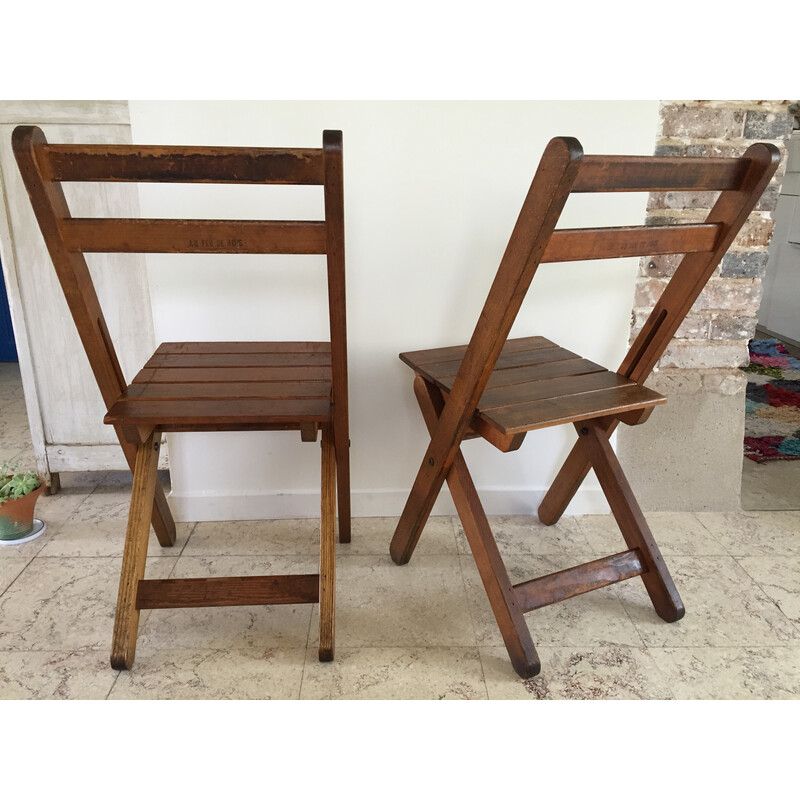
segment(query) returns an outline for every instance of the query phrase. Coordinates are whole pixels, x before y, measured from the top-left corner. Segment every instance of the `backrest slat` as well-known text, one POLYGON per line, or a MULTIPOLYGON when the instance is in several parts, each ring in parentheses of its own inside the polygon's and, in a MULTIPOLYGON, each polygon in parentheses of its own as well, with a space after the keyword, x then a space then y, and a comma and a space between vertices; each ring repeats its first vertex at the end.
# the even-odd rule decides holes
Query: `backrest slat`
POLYGON ((557 230, 553 232, 540 263, 614 258, 651 255, 713 251, 722 227, 715 224, 693 224, 667 227, 629 227, 557 230))
POLYGON ((727 191, 739 189, 747 170, 746 164, 740 158, 705 158, 638 156, 612 156, 586 155, 583 160, 572 189, 574 193, 598 192, 727 191))
POLYGON ((323 131, 323 148, 301 149, 49 144, 39 127, 19 125, 12 134, 13 150, 41 230, 74 321, 107 408, 117 400, 126 386, 83 252, 326 254, 330 313, 333 397, 341 405, 336 414, 346 413, 347 373, 344 292, 344 233, 342 145, 341 131, 323 131), (168 219, 72 218, 60 183, 76 181, 104 182, 108 181, 320 185, 324 189, 325 221, 288 221, 168 219))
POLYGON ((60 227, 65 245, 70 252, 136 253, 203 253, 326 254, 326 223, 319 221, 257 221, 142 219, 90 219, 72 218, 61 223, 60 227))
POLYGON ((320 185, 324 183, 323 153, 321 149, 234 148, 118 145, 45 144, 40 150, 46 178, 56 181, 102 181, 281 184, 320 185))

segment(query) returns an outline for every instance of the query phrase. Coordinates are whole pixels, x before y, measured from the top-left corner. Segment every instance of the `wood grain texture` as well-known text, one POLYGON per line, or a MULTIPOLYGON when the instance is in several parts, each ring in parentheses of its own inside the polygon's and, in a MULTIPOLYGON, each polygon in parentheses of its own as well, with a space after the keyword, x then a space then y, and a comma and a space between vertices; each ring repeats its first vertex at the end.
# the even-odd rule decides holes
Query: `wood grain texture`
POLYGON ((338 485, 341 541, 350 540, 349 460, 342 145, 341 131, 324 131, 322 149, 293 149, 48 145, 40 130, 24 126, 14 132, 15 152, 66 299, 107 408, 105 422, 114 426, 127 460, 134 465, 134 486, 111 659, 116 668, 130 668, 135 652, 138 608, 307 602, 320 602, 320 658, 333 658, 336 494, 338 485), (150 513, 162 544, 174 543, 175 532, 163 492, 155 480, 157 458, 146 452, 164 431, 263 430, 300 430, 302 441, 315 441, 320 426, 323 433, 321 572, 317 575, 142 581, 150 513), (160 346, 127 386, 82 253, 87 252, 152 252, 315 253, 326 254, 331 342, 168 342, 160 346), (59 181, 135 181, 323 184, 326 221, 76 219, 71 216, 59 181))
MULTIPOLYGON (((157 348, 154 355, 194 354, 232 354, 255 353, 263 352, 264 343, 260 341, 225 341, 221 342, 163 342, 157 348)), ((269 342, 269 351, 275 353, 307 353, 312 352, 331 353, 331 346, 330 342, 289 341, 269 342)))
POLYGON ((331 370, 329 365, 280 366, 259 368, 247 367, 204 367, 144 368, 134 378, 132 384, 147 383, 151 384, 162 383, 232 383, 261 382, 277 383, 285 381, 294 382, 321 381, 331 382, 331 370))
POLYGON ((682 618, 686 611, 657 545, 613 450, 601 422, 591 420, 576 425, 586 456, 593 468, 628 548, 639 552, 642 565, 645 569, 642 580, 658 615, 666 621, 673 622, 682 618))
POLYGON ((61 232, 68 252, 101 253, 229 253, 252 254, 324 254, 326 250, 326 226, 324 222, 312 221, 173 220, 167 219, 70 219, 61 223, 61 232))
POLYGON ((715 224, 686 224, 669 227, 630 227, 556 230, 552 235, 542 258, 542 263, 617 258, 666 254, 712 251, 721 232, 721 227, 715 224))
POLYGON ((658 192, 669 191, 706 191, 737 190, 742 184, 747 167, 739 158, 694 158, 680 157, 585 155, 572 188, 574 193, 634 191, 658 192))
POLYGON ((629 550, 517 584, 513 587, 515 599, 522 610, 526 612, 562 601, 596 589, 638 576, 644 571, 638 550, 629 550))
POLYGON ((348 370, 346 309, 346 294, 343 165, 342 135, 340 131, 324 131, 323 138, 325 185, 324 192, 325 212, 327 221, 326 236, 326 249, 328 262, 329 316, 331 335, 332 402, 333 439, 335 448, 339 535, 339 540, 344 544, 351 540, 350 452, 348 370))
POLYGON ((431 439, 391 542, 390 555, 397 564, 408 563, 444 479, 455 502, 510 657, 520 676, 532 675, 540 668, 521 614, 640 574, 658 615, 670 623, 683 617, 684 606, 608 439, 618 423, 640 424, 664 398, 642 385, 773 174, 777 164, 777 150, 770 146, 752 146, 742 159, 672 159, 641 157, 585 157, 575 139, 556 139, 544 154, 469 344, 403 353, 400 358, 415 371, 414 387, 431 439), (629 550, 510 587, 507 575, 461 453, 461 442, 476 432, 493 444, 497 434, 522 436, 532 429, 573 422, 580 438, 539 507, 540 519, 549 524, 559 518, 589 471, 593 467, 629 550), (508 342, 507 337, 539 262, 610 258, 666 253, 687 254, 617 373, 595 365, 539 336, 508 342), (723 190, 707 221, 699 224, 595 229, 553 230, 570 191, 651 191, 669 189, 723 190))
POLYGON ((405 563, 409 560, 472 419, 481 395, 486 387, 541 258, 566 201, 583 155, 582 147, 574 138, 553 139, 547 147, 534 177, 472 337, 468 351, 463 360, 420 466, 391 543, 390 552, 396 563, 405 563))
POLYGON ((714 249, 709 253, 690 253, 684 256, 622 363, 618 371, 642 384, 648 377, 724 255, 731 245, 780 164, 780 151, 772 144, 759 143, 749 147, 740 160, 743 172, 741 183, 737 188, 722 192, 706 218, 706 223, 718 225, 721 231, 714 249))
MULTIPOLYGON (((541 666, 539 658, 495 540, 462 453, 460 449, 447 476, 448 486, 487 595, 514 669, 522 678, 530 678, 539 673, 541 666)), ((417 376, 414 381, 414 391, 429 433, 433 431, 444 406, 442 394, 436 387, 417 376)))
POLYGON ((335 647, 335 597, 336 575, 335 562, 336 540, 335 524, 336 516, 336 457, 331 426, 322 427, 321 454, 321 526, 320 549, 319 600, 319 643, 318 656, 320 661, 324 662, 333 660, 335 647))
POLYGON ((212 400, 177 398, 166 400, 123 399, 114 404, 103 420, 109 424, 123 424, 165 426, 180 425, 188 426, 193 424, 206 427, 216 425, 267 425, 275 423, 293 423, 324 422, 330 417, 330 398, 311 398, 307 397, 263 399, 225 397, 212 400))
POLYGON ((332 381, 330 344, 314 342, 179 343, 174 342, 161 345, 130 385, 108 411, 105 421, 120 424, 154 424, 164 430, 189 429, 193 424, 209 431, 215 424, 231 430, 239 425, 246 429, 267 429, 274 425, 289 425, 293 428, 326 421, 331 415, 332 381))
POLYGON ((314 603, 318 601, 318 574, 303 575, 247 576, 216 578, 190 578, 151 580, 139 580, 135 607, 144 609, 292 604, 314 603))
MULTIPOLYGON (((42 148, 47 144, 43 132, 34 126, 17 126, 12 135, 13 151, 35 215, 76 329, 106 408, 110 407, 125 388, 122 368, 109 335, 100 303, 86 262, 82 255, 68 253, 62 240, 59 226, 62 221, 71 217, 61 185, 44 178, 46 167, 43 163, 42 148)), ((171 546, 175 541, 175 524, 161 486, 157 484, 152 511, 152 522, 161 546, 171 546)), ((129 466, 133 472, 137 452, 117 428, 116 432, 129 466)))
MULTIPOLYGON (((532 430, 582 419, 628 413, 662 404, 666 400, 661 395, 631 380, 580 357, 542 337, 529 337, 521 340, 508 340, 498 359, 470 423, 471 428, 500 449, 507 453, 511 438, 532 430)), ((448 394, 462 363, 451 358, 459 352, 467 351, 464 345, 460 348, 450 347, 401 354, 401 359, 421 375, 448 394)), ((514 442, 519 446, 521 439, 514 442)))
POLYGON ((157 468, 160 434, 151 433, 138 448, 134 470, 131 500, 122 564, 111 650, 111 666, 115 669, 130 669, 134 660, 139 619, 139 609, 136 602, 139 582, 144 576, 151 516, 153 507, 157 468))
POLYGON ((203 183, 286 184, 316 185, 324 183, 322 152, 318 149, 241 148, 176 146, 47 144, 43 149, 48 179, 56 181, 117 181, 203 183))

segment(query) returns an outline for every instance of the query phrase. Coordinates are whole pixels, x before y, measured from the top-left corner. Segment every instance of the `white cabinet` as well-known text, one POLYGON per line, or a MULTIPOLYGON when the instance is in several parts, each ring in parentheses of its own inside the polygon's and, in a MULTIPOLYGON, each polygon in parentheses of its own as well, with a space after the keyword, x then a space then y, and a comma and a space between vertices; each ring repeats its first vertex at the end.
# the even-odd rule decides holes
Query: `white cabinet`
POLYGON ((767 269, 763 282, 763 296, 758 315, 759 328, 769 334, 800 347, 800 132, 795 132, 787 141, 788 160, 786 173, 774 215, 775 226, 769 250, 767 269))
MULTIPOLYGON (((18 124, 38 124, 50 142, 130 143, 131 137, 127 102, 62 101, 0 101, 0 251, 8 294, 32 439, 39 471, 48 477, 62 471, 128 469, 112 427, 102 424, 105 410, 37 224, 11 149, 11 133, 18 124)), ((130 380, 154 350, 154 336, 146 267, 143 255, 87 255, 104 314, 126 378, 130 380)), ((63 187, 74 216, 138 216, 138 192, 135 184, 95 184, 73 183, 63 187)))

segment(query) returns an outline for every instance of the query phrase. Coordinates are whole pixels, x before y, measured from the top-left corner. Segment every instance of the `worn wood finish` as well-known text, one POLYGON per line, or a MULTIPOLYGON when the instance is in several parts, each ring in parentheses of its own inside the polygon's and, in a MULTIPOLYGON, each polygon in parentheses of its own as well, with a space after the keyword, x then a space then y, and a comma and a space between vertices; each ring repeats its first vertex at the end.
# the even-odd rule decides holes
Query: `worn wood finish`
POLYGON ((261 368, 243 367, 208 367, 144 368, 134 378, 132 384, 146 383, 150 384, 163 383, 225 383, 266 382, 272 383, 289 382, 311 382, 322 381, 331 383, 331 371, 329 365, 305 365, 303 366, 281 366, 261 368))
POLYGON ((479 399, 488 382, 552 232, 563 208, 583 154, 577 139, 554 139, 548 146, 533 180, 470 343, 468 355, 463 360, 401 516, 390 546, 391 557, 399 564, 406 563, 410 558, 473 415, 479 399))
MULTIPOLYGON (((157 356, 166 355, 231 354, 263 353, 265 343, 257 341, 225 341, 221 342, 165 342, 160 344, 153 355, 157 356)), ((302 342, 282 341, 269 343, 269 353, 331 353, 331 342, 302 342)))
MULTIPOLYGON (((448 487, 458 512, 464 531, 513 666, 519 675, 524 678, 532 677, 540 672, 541 664, 509 577, 462 453, 460 449, 447 476, 448 487)), ((414 380, 414 390, 420 409, 429 432, 433 433, 444 406, 444 400, 439 389, 417 374, 414 380)))
POLYGON ((333 378, 332 400, 333 434, 337 468, 339 539, 343 544, 351 541, 351 505, 350 490, 348 370, 346 316, 338 311, 346 306, 344 216, 342 134, 338 131, 326 131, 323 136, 325 186, 324 193, 325 211, 328 224, 326 228, 326 250, 328 259, 329 311, 331 335, 331 366, 333 378))
MULTIPOLYGON (((522 340, 508 340, 497 360, 495 368, 479 401, 470 424, 472 429, 503 451, 508 451, 511 438, 539 428, 600 416, 623 415, 653 407, 664 402, 663 396, 625 377, 584 359, 542 337, 530 337, 522 340)), ((457 348, 441 348, 402 354, 400 359, 449 395, 461 364, 457 348)), ((521 438, 513 441, 519 446, 521 438)))
POLYGON ((134 661, 139 618, 139 608, 136 601, 139 583, 144 577, 149 532, 155 492, 160 434, 152 433, 139 445, 134 469, 131 502, 124 548, 111 651, 111 664, 114 669, 130 669, 134 661))
POLYGON ((641 561, 646 569, 641 576, 656 611, 665 621, 673 622, 684 617, 685 610, 666 565, 610 443, 601 421, 589 420, 575 425, 579 435, 579 441, 585 449, 586 455, 596 475, 625 541, 628 547, 639 551, 641 561))
MULTIPOLYGON (((687 254, 682 260, 617 371, 642 384, 647 379, 682 322, 755 206, 779 165, 780 154, 775 145, 760 143, 750 146, 739 161, 738 178, 729 185, 718 187, 723 189, 706 220, 723 227, 715 248, 711 253, 687 254)), ((539 509, 540 519, 547 524, 553 524, 563 513, 588 472, 589 466, 580 444, 576 443, 545 497, 539 509)), ((606 432, 611 434, 617 425, 613 424, 606 432)))
POLYGON ((708 252, 713 250, 720 233, 720 226, 713 224, 688 224, 667 228, 637 227, 602 228, 598 229, 567 229, 554 231, 542 258, 542 263, 667 254, 678 252, 708 252))
POLYGON ((326 425, 322 428, 321 451, 321 467, 322 475, 319 590, 319 641, 318 656, 320 661, 331 661, 334 657, 335 625, 335 560, 336 538, 335 527, 336 505, 336 456, 331 427, 326 425))
POLYGON ((415 391, 432 438, 390 545, 390 554, 398 565, 409 561, 443 481, 447 480, 512 661, 521 676, 533 669, 522 613, 623 580, 641 576, 657 614, 670 623, 683 617, 684 606, 608 439, 619 423, 641 424, 664 399, 643 384, 774 173, 779 151, 770 145, 753 145, 741 159, 690 159, 583 155, 575 139, 552 141, 544 155, 469 344, 403 353, 400 358, 415 371, 415 391), (476 433, 497 447, 536 428, 573 422, 580 438, 539 507, 540 519, 547 524, 557 521, 592 467, 595 471, 629 550, 511 587, 459 448, 462 441, 476 433), (667 253, 686 254, 620 368, 614 373, 541 337, 506 340, 538 263, 667 253), (570 191, 718 191, 722 192, 705 222, 675 226, 553 230, 570 191))
POLYGON ((706 222, 720 226, 721 230, 716 246, 710 253, 692 253, 685 255, 624 360, 618 371, 638 382, 644 382, 656 364, 680 325, 757 203, 780 163, 780 153, 775 145, 759 143, 749 147, 742 158, 744 173, 740 189, 722 192, 709 213, 706 222))
POLYGON ((251 576, 224 578, 188 578, 139 581, 136 602, 137 609, 153 609, 176 608, 317 603, 319 598, 318 583, 320 577, 316 574, 301 575, 251 576))
POLYGON ((114 426, 125 455, 134 472, 134 486, 111 659, 116 668, 130 668, 134 658, 139 608, 320 602, 320 659, 333 658, 336 501, 338 483, 340 541, 350 541, 350 522, 342 139, 340 131, 324 131, 322 149, 227 148, 48 144, 40 130, 27 126, 14 131, 14 151, 60 282, 106 406, 105 422, 114 426), (304 442, 314 442, 323 429, 321 574, 317 575, 143 581, 149 515, 164 546, 175 542, 175 529, 163 492, 155 479, 157 457, 147 450, 165 432, 240 430, 298 430, 304 442), (83 256, 87 252, 249 253, 318 254, 326 255, 330 326, 330 342, 173 342, 161 344, 128 386, 117 357, 83 256), (156 181, 198 183, 238 183, 315 184, 324 186, 325 221, 75 219, 70 215, 61 186, 61 181, 156 181))
POLYGON ((238 148, 218 147, 60 144, 43 144, 42 153, 47 165, 46 178, 53 181, 112 181, 210 183, 294 184, 319 185, 324 184, 323 155, 319 149, 238 148))
MULTIPOLYGON (((60 222, 71 217, 61 185, 44 177, 47 173, 46 161, 42 157, 42 149, 47 142, 41 130, 33 126, 18 126, 12 134, 12 147, 35 214, 74 322, 102 397, 107 409, 118 398, 125 386, 119 361, 108 333, 103 314, 86 262, 82 255, 69 253, 62 240, 59 227, 60 222)), ((161 546, 171 546, 175 542, 176 528, 161 486, 156 485, 152 522, 161 546)), ((127 443, 116 430, 127 461, 133 472, 136 455, 136 449, 127 443)))
POLYGON ((640 575, 644 570, 638 550, 629 550, 514 585, 514 595, 519 605, 525 613, 596 589, 640 575))
POLYGON ((573 193, 634 191, 641 192, 739 190, 748 166, 739 158, 704 158, 641 156, 617 156, 585 155, 572 189, 573 193))
POLYGON ((326 227, 324 222, 137 219, 71 219, 61 224, 64 242, 69 252, 112 253, 188 253, 293 254, 324 254, 326 250, 326 227))

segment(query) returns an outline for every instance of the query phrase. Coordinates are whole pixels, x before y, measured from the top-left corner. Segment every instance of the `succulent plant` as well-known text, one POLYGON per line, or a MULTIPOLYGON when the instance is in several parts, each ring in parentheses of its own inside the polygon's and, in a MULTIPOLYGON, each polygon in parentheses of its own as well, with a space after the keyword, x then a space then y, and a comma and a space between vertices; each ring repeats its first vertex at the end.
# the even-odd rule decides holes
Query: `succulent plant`
POLYGON ((24 496, 36 490, 42 484, 39 476, 33 471, 18 472, 19 464, 7 461, 0 466, 0 505, 11 499, 16 499, 24 496))

